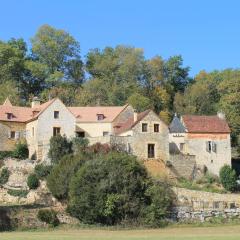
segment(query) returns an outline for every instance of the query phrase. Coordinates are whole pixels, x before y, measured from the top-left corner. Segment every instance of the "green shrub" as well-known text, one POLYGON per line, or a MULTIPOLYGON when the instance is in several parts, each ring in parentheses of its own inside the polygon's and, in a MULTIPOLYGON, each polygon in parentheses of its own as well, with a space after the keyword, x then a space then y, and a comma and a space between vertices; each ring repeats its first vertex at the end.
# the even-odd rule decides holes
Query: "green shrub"
POLYGON ((40 165, 36 165, 34 169, 34 173, 35 173, 38 179, 45 179, 50 173, 52 169, 52 166, 50 165, 38 164, 40 165))
POLYGON ((2 160, 9 157, 12 157, 12 151, 0 151, 0 160, 2 160))
MULTIPOLYGON (((148 186, 152 185, 145 168, 135 157, 123 153, 112 152, 102 155, 95 155, 95 159, 86 162, 78 171, 72 179, 70 183, 68 208, 67 209, 71 215, 78 218, 84 223, 93 224, 93 223, 110 224, 120 224, 124 222, 130 222, 139 223, 145 215, 145 208, 152 204, 160 204, 159 209, 155 206, 155 209, 152 208, 152 212, 156 215, 152 218, 157 226, 161 222, 166 215, 166 209, 171 203, 172 200, 170 196, 167 198, 169 189, 167 186, 158 189, 158 193, 161 193, 159 202, 157 202, 156 198, 152 199, 154 195, 150 189, 148 195, 147 192, 148 186), (169 201, 167 205, 163 206, 166 199, 169 201)), ((147 223, 152 224, 150 220, 147 223)))
POLYGON ((53 226, 55 226, 59 225, 59 219, 57 218, 57 214, 54 210, 50 209, 52 210, 44 209, 40 209, 38 212, 37 217, 40 221, 44 222, 53 226))
POLYGON ((86 152, 87 146, 88 148, 89 143, 88 139, 84 138, 76 137, 77 138, 73 138, 72 141, 72 149, 75 155, 76 154, 80 154, 86 152))
POLYGON ((48 155, 51 160, 53 164, 57 164, 61 159, 62 157, 71 153, 72 153, 72 142, 68 141, 68 140, 65 136, 57 135, 58 136, 53 136, 50 140, 50 147, 48 155))
POLYGON ((14 150, 12 154, 12 158, 13 157, 20 159, 27 159, 29 155, 29 152, 28 147, 26 143, 22 143, 20 142, 18 143, 17 143, 14 150))
POLYGON ((9 189, 8 192, 8 194, 12 196, 26 198, 28 193, 30 192, 27 190, 21 190, 9 189))
POLYGON ((231 169, 232 168, 228 165, 224 165, 220 170, 220 181, 223 186, 227 191, 231 191, 232 192, 236 190, 237 186, 237 178, 235 170, 231 169))
POLYGON ((30 190, 31 189, 37 189, 39 185, 39 181, 36 175, 34 174, 32 174, 28 176, 27 180, 27 184, 30 190))
POLYGON ((68 195, 69 185, 71 179, 74 175, 75 173, 80 167, 84 162, 85 157, 81 155, 75 155, 69 154, 71 155, 65 155, 58 164, 54 166, 50 174, 47 178, 47 185, 49 189, 54 196, 59 199, 66 199, 68 195))
POLYGON ((10 171, 6 168, 4 168, 1 170, 0 177, 0 185, 7 183, 10 175, 10 171))
POLYGON ((145 223, 153 227, 161 227, 165 225, 166 223, 165 219, 170 213, 171 208, 174 197, 174 195, 172 191, 166 183, 158 182, 154 182, 154 183, 150 185, 146 191, 146 195, 148 198, 150 203, 148 205, 145 210, 145 214, 144 219, 145 217, 145 223))

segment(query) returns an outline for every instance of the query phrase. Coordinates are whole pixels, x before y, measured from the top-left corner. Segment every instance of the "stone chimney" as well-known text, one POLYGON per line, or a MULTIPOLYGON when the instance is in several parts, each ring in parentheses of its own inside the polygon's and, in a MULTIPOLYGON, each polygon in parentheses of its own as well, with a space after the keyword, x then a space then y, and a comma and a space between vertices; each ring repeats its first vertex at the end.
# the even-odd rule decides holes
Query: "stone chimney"
POLYGON ((134 115, 133 113, 134 122, 138 121, 137 120, 138 114, 135 108, 134 111, 134 115))
POLYGON ((39 98, 37 97, 33 97, 31 105, 32 108, 34 108, 38 106, 40 106, 41 103, 39 98))
POLYGON ((219 111, 218 110, 217 115, 220 119, 225 120, 225 113, 221 111, 219 111))

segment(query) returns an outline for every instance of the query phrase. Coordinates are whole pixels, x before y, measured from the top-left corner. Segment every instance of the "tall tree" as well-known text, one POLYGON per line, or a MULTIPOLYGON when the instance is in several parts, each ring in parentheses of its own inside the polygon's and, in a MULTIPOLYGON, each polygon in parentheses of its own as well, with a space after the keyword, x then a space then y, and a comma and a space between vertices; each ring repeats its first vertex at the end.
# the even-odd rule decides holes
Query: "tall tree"
POLYGON ((124 46, 118 46, 115 48, 107 47, 102 51, 95 49, 89 52, 87 56, 86 68, 90 75, 90 81, 94 81, 95 83, 99 83, 100 86, 106 90, 106 94, 102 95, 96 89, 92 89, 90 95, 94 95, 96 93, 95 101, 100 103, 114 105, 118 105, 125 104, 129 96, 138 91, 141 79, 143 77, 144 61, 143 51, 140 49, 124 46))
POLYGON ((79 84, 81 84, 84 78, 83 63, 80 56, 80 46, 78 42, 68 33, 63 30, 56 29, 48 25, 42 25, 39 29, 35 36, 31 39, 32 45, 32 50, 33 58, 48 67, 48 78, 47 85, 51 87, 56 85, 64 80, 79 84))

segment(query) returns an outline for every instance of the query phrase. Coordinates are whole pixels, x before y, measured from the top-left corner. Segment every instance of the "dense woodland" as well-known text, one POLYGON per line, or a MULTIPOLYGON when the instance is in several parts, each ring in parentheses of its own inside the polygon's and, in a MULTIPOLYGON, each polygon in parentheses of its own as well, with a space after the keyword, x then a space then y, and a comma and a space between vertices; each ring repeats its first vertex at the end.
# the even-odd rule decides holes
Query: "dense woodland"
POLYGON ((231 127, 233 144, 239 146, 240 126, 240 69, 231 69, 209 72, 201 71, 193 79, 189 75, 189 67, 183 67, 183 60, 181 56, 174 56, 164 59, 159 55, 147 60, 142 49, 121 45, 114 47, 106 47, 102 49, 91 49, 83 59, 80 52, 80 43, 64 30, 56 29, 48 25, 42 25, 31 39, 31 46, 27 45, 24 39, 17 39, 13 38, 8 41, 0 41, 0 104, 8 95, 13 103, 20 105, 29 105, 32 96, 40 96, 43 101, 57 96, 67 105, 121 105, 130 103, 139 111, 149 108, 154 109, 168 123, 175 111, 180 114, 215 114, 220 110, 224 112, 231 127))

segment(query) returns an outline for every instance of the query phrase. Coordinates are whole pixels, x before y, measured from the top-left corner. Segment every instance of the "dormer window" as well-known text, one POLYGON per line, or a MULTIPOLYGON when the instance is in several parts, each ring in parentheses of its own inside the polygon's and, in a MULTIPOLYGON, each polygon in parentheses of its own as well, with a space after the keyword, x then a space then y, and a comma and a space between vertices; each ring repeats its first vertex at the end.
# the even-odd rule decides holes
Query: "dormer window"
POLYGON ((104 114, 97 114, 97 120, 99 121, 104 120, 105 117, 104 114))
POLYGON ((9 120, 13 118, 13 114, 11 113, 6 113, 7 115, 7 119, 9 119, 9 120))

